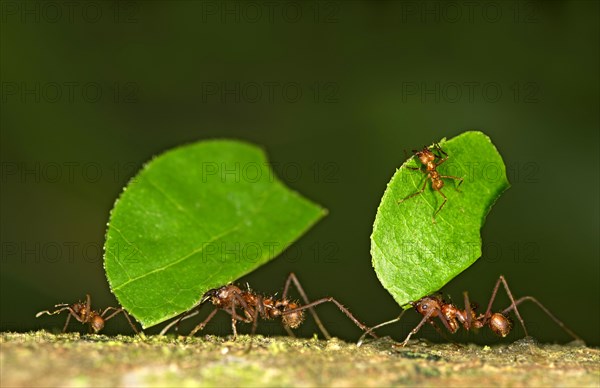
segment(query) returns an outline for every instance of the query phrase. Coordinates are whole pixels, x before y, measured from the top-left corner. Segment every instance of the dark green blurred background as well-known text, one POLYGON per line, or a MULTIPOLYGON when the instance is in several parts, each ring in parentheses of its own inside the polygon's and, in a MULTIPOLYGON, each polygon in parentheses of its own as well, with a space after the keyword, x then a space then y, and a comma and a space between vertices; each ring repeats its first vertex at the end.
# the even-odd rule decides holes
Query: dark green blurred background
MULTIPOLYGON (((129 178, 152 156, 179 144, 217 137, 245 139, 265 147, 281 178, 290 186, 329 209, 329 215, 282 256, 241 280, 263 292, 280 292, 288 272, 295 271, 311 298, 333 295, 369 325, 394 317, 401 310, 379 283, 371 266, 369 238, 377 207, 389 179, 404 160, 404 152, 471 129, 482 130, 492 138, 506 161, 512 186, 493 208, 483 229, 484 257, 444 288, 462 306, 462 290, 468 290, 472 299, 485 306, 498 275, 505 274, 515 296, 534 295, 589 343, 599 345, 600 309, 599 294, 599 43, 598 2, 353 2, 349 1, 220 3, 211 1, 71 2, 1 2, 1 142, 2 164, 1 229, 1 330, 60 329, 65 317, 33 318, 36 312, 60 302, 73 302, 91 292, 95 308, 116 304, 103 273, 101 249, 110 208, 129 178)), ((520 309, 534 337, 547 341, 568 341, 569 337, 533 305, 520 309)), ((333 305, 318 308, 331 333, 352 341, 361 334, 333 305)), ((404 323, 381 332, 402 339, 418 317, 412 312, 404 323)), ((486 329, 457 339, 490 343, 496 339, 486 329)), ((231 333, 224 313, 207 332, 231 333)), ((121 317, 107 325, 107 333, 130 332, 121 317)), ((259 326, 263 333, 281 332, 279 322, 259 326)), ((299 333, 309 336, 316 328, 309 322, 299 333)), ((421 334, 442 340, 430 327, 421 334)), ((508 305, 504 294, 496 307, 508 305)), ((510 341, 523 335, 519 327, 510 341)))

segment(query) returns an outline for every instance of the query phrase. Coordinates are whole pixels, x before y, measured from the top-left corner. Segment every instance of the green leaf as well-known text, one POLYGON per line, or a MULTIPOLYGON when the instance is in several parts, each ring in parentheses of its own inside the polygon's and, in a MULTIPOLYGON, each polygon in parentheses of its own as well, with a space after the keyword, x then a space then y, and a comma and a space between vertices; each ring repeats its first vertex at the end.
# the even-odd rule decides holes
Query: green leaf
POLYGON ((105 271, 112 290, 123 307, 147 328, 184 312, 197 305, 206 291, 227 284, 252 271, 275 257, 326 214, 326 210, 287 188, 276 178, 263 152, 257 147, 237 141, 215 140, 199 142, 171 150, 150 161, 126 187, 111 212, 105 243, 105 271))
POLYGON ((476 261, 481 255, 481 241, 480 230, 490 209, 497 199, 510 185, 507 179, 504 162, 489 138, 481 132, 471 131, 462 134, 447 141, 443 139, 439 144, 449 156, 448 160, 437 168, 440 174, 462 177, 464 181, 457 191, 458 181, 448 178, 444 180, 445 185, 442 190, 449 200, 432 222, 432 217, 443 201, 442 196, 431 188, 431 181, 427 179, 427 185, 423 193, 399 203, 397 202, 420 190, 426 180, 425 168, 414 155, 396 171, 388 185, 378 209, 371 237, 371 251, 373 266, 380 281, 401 307, 408 308, 410 303, 439 290, 448 282, 476 261), (422 171, 416 171, 406 167, 420 167, 422 171))

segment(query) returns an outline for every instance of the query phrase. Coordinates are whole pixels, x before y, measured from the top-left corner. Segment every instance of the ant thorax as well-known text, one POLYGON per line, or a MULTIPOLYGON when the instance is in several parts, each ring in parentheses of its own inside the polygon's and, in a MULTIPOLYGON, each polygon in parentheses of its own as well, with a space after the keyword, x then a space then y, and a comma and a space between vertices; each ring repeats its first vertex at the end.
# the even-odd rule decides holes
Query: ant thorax
POLYGON ((423 165, 429 165, 429 164, 434 162, 436 158, 436 157, 433 152, 426 148, 426 147, 421 151, 416 151, 415 154, 423 165))

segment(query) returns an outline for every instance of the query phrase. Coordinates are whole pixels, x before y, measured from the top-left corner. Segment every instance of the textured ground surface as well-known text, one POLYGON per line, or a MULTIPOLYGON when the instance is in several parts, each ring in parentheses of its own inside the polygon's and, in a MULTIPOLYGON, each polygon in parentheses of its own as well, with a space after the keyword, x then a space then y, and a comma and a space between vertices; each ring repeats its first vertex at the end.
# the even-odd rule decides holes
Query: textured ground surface
POLYGON ((200 337, 187 341, 170 337, 113 337, 74 334, 56 335, 42 331, 31 333, 0 333, 1 387, 18 386, 221 386, 227 385, 290 386, 385 386, 389 385, 466 386, 600 386, 600 350, 579 345, 541 345, 525 340, 506 346, 485 347, 415 342, 402 349, 389 339, 367 342, 361 347, 334 339, 329 341, 281 337, 241 336, 234 343, 230 339, 212 336, 200 337))

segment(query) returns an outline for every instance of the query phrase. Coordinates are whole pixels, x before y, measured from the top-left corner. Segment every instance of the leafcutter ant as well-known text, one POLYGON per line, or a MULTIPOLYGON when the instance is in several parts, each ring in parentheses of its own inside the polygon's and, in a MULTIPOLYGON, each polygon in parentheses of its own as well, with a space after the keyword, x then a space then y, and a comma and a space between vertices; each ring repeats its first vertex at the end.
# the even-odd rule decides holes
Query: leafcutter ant
POLYGON ((65 332, 72 317, 83 324, 88 324, 91 332, 97 333, 103 329, 105 325, 105 322, 116 316, 117 314, 122 313, 125 317, 136 334, 140 333, 130 319, 126 311, 123 308, 107 307, 103 312, 91 310, 91 299, 89 294, 86 294, 86 303, 78 302, 70 305, 65 303, 54 305, 58 309, 54 311, 41 311, 36 314, 36 318, 44 314, 53 315, 62 313, 64 311, 68 311, 67 319, 63 329, 63 333, 65 332), (110 315, 106 316, 109 311, 113 311, 110 315))
MULTIPOLYGON (((453 334, 457 332, 461 325, 467 331, 488 326, 497 336, 506 337, 512 329, 512 324, 507 315, 513 309, 527 337, 529 336, 523 320, 518 310, 517 306, 526 301, 531 301, 538 305, 548 316, 566 332, 576 340, 582 341, 582 339, 569 329, 538 301, 530 296, 524 296, 515 301, 504 277, 501 274, 494 288, 485 314, 476 314, 476 306, 471 305, 467 292, 464 292, 464 311, 460 309, 451 303, 447 303, 438 295, 426 296, 411 304, 423 317, 417 326, 410 332, 401 345, 406 346, 411 336, 417 333, 425 323, 430 323, 438 330, 433 318, 439 318, 445 328, 453 334), (500 312, 492 313, 492 305, 498 291, 500 284, 502 284, 511 302, 510 306, 500 312)), ((360 346, 367 334, 376 329, 399 321, 407 310, 405 310, 396 318, 375 326, 363 334, 356 345, 360 346)))
POLYGON ((412 167, 406 167, 409 169, 419 171, 427 175, 426 176, 425 182, 420 190, 398 201, 398 204, 423 193, 430 179, 432 189, 437 192, 443 197, 443 201, 439 208, 434 213, 432 217, 433 223, 435 223, 435 217, 443 208, 447 201, 447 197, 441 190, 444 186, 443 178, 459 180, 458 187, 461 185, 464 179, 459 177, 448 175, 441 175, 436 169, 448 159, 448 154, 437 144, 433 144, 433 150, 425 147, 420 151, 414 150, 412 151, 417 157, 421 164, 426 167, 425 171, 420 168, 412 167), (434 151, 438 151, 437 155, 434 151))
MULTIPOLYGON (((282 297, 278 299, 274 296, 262 296, 250 289, 244 290, 232 284, 213 289, 205 293, 200 303, 201 305, 208 301, 215 307, 207 317, 191 331, 188 337, 192 336, 204 328, 220 309, 231 315, 231 323, 234 340, 237 336, 236 322, 252 323, 252 334, 256 331, 258 318, 268 320, 280 318, 285 329, 289 335, 294 336, 292 329, 298 328, 304 321, 304 310, 309 310, 321 332, 328 340, 331 336, 312 307, 331 301, 353 322, 363 331, 369 331, 369 328, 355 318, 348 309, 332 297, 326 297, 310 302, 300 283, 294 273, 290 273, 286 281, 282 297), (288 298, 288 292, 292 282, 305 302, 304 306, 288 298)), ((160 334, 164 334, 172 327, 182 321, 198 314, 198 310, 174 320, 162 330, 160 334)), ((376 338, 375 334, 370 335, 376 338)))

